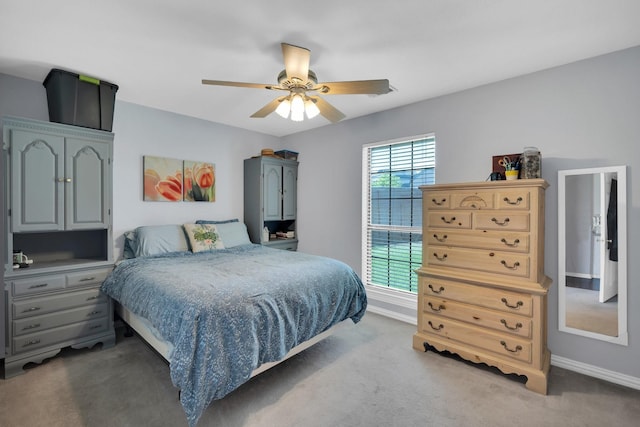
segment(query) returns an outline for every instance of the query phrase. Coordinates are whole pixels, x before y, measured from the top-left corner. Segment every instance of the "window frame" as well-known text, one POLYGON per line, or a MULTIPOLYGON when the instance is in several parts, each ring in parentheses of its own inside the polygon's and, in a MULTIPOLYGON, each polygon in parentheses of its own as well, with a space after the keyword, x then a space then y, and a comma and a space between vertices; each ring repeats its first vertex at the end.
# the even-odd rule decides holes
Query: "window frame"
POLYGON ((394 232, 407 232, 422 235, 422 226, 396 226, 392 225, 384 226, 370 223, 371 189, 370 153, 372 149, 380 147, 397 145, 427 139, 433 139, 433 178, 435 183, 436 166, 435 161, 435 133, 428 133, 409 137, 364 144, 362 152, 362 231, 361 256, 363 279, 367 292, 374 295, 381 301, 392 304, 397 304, 415 309, 417 288, 415 292, 380 285, 372 283, 371 278, 372 272, 370 268, 369 234, 370 230, 378 230, 382 229, 394 232))

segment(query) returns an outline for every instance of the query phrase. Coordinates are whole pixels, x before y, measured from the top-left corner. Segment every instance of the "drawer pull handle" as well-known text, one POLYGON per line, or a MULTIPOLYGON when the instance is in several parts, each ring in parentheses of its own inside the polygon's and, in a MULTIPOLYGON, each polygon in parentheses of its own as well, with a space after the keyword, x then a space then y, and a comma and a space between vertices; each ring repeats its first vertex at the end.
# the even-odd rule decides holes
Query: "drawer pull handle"
POLYGON ((23 330, 28 330, 40 327, 42 325, 39 323, 35 324, 31 324, 24 327, 23 326, 23 330))
POLYGON ((506 268, 513 270, 515 270, 519 267, 520 263, 516 261, 517 262, 514 262, 513 266, 508 266, 505 260, 501 260, 501 264, 506 268))
POLYGON ((434 330, 439 331, 445 326, 443 324, 439 324, 437 327, 433 325, 434 324, 430 321, 428 321, 429 326, 434 330))
POLYGON ((510 243, 504 238, 502 238, 501 241, 503 243, 507 246, 512 247, 517 247, 520 242, 520 240, 518 239, 516 239, 512 242, 514 243, 510 243))
POLYGON ((433 293, 438 294, 439 294, 445 290, 445 288, 441 286, 440 286, 438 290, 434 289, 434 287, 430 284, 429 283, 428 287, 433 293))
POLYGON ((91 296, 86 299, 87 301, 99 299, 101 297, 98 295, 94 296, 91 296))
POLYGON ((446 260, 447 256, 447 254, 446 253, 441 256, 438 255, 438 253, 434 252, 434 256, 437 260, 442 261, 446 260))
POLYGON ((25 343, 22 347, 27 347, 33 345, 39 344, 42 341, 39 339, 35 339, 37 340, 32 340, 25 343))
POLYGON ((450 218, 452 219, 448 220, 443 216, 442 215, 441 220, 444 222, 448 224, 449 224, 453 223, 456 219, 456 217, 454 216, 450 218))
POLYGON ((445 242, 447 240, 448 236, 446 234, 441 237, 438 237, 437 233, 432 236, 439 242, 445 242))
POLYGON ((101 313, 101 311, 99 310, 95 310, 97 311, 93 311, 87 314, 87 316, 94 316, 101 313))
POLYGON ((88 277, 80 279, 80 282, 90 281, 95 280, 95 277, 88 277))
POLYGON ((432 199, 432 203, 436 205, 441 206, 446 202, 446 198, 442 198, 441 201, 439 201, 434 198, 432 199))
POLYGON ((37 311, 41 309, 41 308, 37 306, 32 306, 34 307, 31 307, 22 311, 23 313, 37 311))
POLYGON ((29 289, 33 289, 47 287, 48 285, 48 283, 44 283, 40 284, 31 285, 29 288, 29 289))
POLYGON ((512 327, 508 325, 506 320, 505 319, 501 319, 500 321, 504 326, 506 328, 513 331, 518 331, 523 326, 521 322, 516 323, 515 327, 512 327))
POLYGON ((512 353, 516 353, 522 350, 523 349, 521 345, 517 345, 513 350, 508 348, 506 342, 504 341, 500 341, 500 343, 505 349, 506 350, 512 353))
POLYGON ((510 220, 508 217, 504 219, 505 220, 501 222, 496 218, 494 217, 490 220, 492 221, 496 224, 502 226, 507 226, 510 220))
POLYGON ((517 305, 510 305, 506 298, 502 298, 501 301, 503 303, 508 307, 514 309, 519 309, 522 305, 523 307, 523 302, 521 301, 519 301, 515 304, 517 305))
POLYGON ((102 328, 102 325, 94 325, 89 328, 91 330, 102 328))
POLYGON ((511 205, 519 205, 523 200, 523 198, 521 197, 519 197, 515 200, 517 201, 511 201, 508 197, 504 197, 503 201, 511 205))
POLYGON ((447 308, 444 305, 440 304, 437 308, 433 306, 431 302, 428 302, 428 306, 434 311, 437 312, 441 312, 439 311, 444 310, 447 308))

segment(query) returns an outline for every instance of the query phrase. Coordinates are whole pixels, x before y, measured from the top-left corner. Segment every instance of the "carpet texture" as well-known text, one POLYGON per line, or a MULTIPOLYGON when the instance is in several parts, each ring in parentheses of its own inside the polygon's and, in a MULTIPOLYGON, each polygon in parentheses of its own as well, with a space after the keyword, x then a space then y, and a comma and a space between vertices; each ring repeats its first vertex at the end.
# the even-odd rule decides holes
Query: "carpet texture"
MULTIPOLYGON (((322 342, 255 378, 220 401, 212 402, 197 426, 240 427, 337 427, 478 426, 496 427, 531 426, 633 426, 640 417, 640 392, 556 367, 550 368, 549 395, 544 396, 528 391, 517 377, 502 375, 483 365, 475 365, 431 352, 426 353, 413 350, 410 343, 416 327, 367 312, 360 324, 350 324, 322 342)), ((40 426, 186 426, 186 420, 178 399, 177 391, 170 382, 168 365, 137 337, 124 338, 119 327, 117 345, 111 349, 65 350, 60 355, 32 368, 26 374, 7 380, 0 380, 0 424, 5 427, 40 426)))

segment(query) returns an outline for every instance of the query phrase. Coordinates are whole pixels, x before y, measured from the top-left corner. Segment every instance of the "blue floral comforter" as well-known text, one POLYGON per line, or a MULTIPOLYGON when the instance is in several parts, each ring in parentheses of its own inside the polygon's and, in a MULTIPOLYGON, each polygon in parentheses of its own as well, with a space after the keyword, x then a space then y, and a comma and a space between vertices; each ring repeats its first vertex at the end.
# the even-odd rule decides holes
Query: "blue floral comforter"
POLYGON ((259 245, 247 245, 228 249, 198 253, 184 252, 126 260, 118 265, 101 287, 104 292, 136 314, 147 319, 174 348, 169 358, 172 383, 181 390, 181 401, 190 426, 194 426, 211 401, 222 398, 248 380, 253 370, 265 363, 282 359, 290 349, 349 317, 357 323, 364 314, 367 303, 364 287, 356 273, 344 263, 332 259, 300 253, 266 248, 259 245))

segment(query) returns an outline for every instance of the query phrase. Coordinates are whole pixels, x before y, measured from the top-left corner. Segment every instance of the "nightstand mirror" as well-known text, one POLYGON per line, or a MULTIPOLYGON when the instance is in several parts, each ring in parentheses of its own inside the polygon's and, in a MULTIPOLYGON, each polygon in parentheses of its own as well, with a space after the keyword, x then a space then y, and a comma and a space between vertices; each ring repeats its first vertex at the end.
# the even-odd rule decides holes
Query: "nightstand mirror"
POLYGON ((559 327, 561 331, 622 345, 628 345, 627 322, 627 211, 626 166, 596 168, 558 171, 558 253, 559 327))

